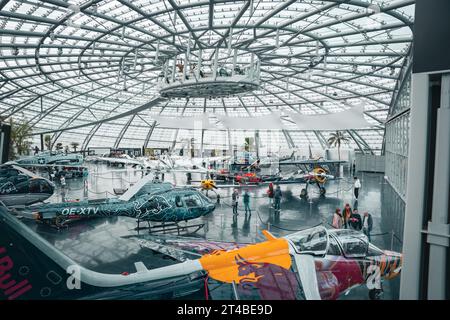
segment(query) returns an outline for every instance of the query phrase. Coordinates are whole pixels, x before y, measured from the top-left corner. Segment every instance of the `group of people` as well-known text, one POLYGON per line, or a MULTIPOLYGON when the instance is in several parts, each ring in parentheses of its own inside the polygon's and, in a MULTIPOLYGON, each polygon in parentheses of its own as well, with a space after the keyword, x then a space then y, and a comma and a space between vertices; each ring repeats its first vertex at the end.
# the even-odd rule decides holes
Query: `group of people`
POLYGON ((373 225, 373 220, 371 214, 366 211, 364 212, 362 218, 357 209, 352 210, 349 204, 347 203, 342 211, 337 207, 333 217, 332 226, 337 229, 341 229, 343 228, 347 229, 362 230, 364 234, 366 234, 370 242, 370 233, 372 229, 373 225))
MULTIPOLYGON (((280 186, 276 184, 275 190, 273 184, 274 183, 270 183, 269 188, 267 192, 269 199, 272 200, 273 198, 273 206, 275 213, 279 214, 281 209, 281 202, 282 194, 280 186)), ((246 189, 242 197, 244 206, 245 214, 251 214, 250 201, 250 194, 248 189, 246 189)), ((235 189, 232 194, 232 203, 233 215, 238 215, 239 193, 237 189, 235 189)))

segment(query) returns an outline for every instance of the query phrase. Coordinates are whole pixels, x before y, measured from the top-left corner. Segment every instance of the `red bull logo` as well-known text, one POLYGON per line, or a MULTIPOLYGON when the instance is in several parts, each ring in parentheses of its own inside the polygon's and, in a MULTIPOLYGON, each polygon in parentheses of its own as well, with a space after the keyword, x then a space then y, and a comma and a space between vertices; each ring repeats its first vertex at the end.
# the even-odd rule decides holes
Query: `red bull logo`
POLYGON ((21 296, 27 292, 32 289, 32 285, 25 279, 19 282, 13 279, 13 275, 9 272, 13 269, 14 265, 13 261, 6 253, 6 248, 0 246, 0 289, 7 298, 9 300, 14 300, 21 296))

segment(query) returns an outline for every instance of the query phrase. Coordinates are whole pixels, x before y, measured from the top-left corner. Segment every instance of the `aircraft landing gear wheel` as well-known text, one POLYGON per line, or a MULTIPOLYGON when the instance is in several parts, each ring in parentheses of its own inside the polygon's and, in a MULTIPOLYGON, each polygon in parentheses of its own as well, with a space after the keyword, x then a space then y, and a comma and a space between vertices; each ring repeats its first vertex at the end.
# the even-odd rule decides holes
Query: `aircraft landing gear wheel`
POLYGON ((320 189, 320 194, 321 196, 325 196, 326 190, 324 187, 320 187, 319 191, 320 189))
POLYGON ((381 300, 381 299, 383 295, 383 290, 381 289, 371 289, 373 290, 369 290, 369 296, 370 300, 381 300))
POLYGON ((306 198, 307 196, 307 190, 304 188, 303 188, 300 193, 300 197, 302 198, 306 198))

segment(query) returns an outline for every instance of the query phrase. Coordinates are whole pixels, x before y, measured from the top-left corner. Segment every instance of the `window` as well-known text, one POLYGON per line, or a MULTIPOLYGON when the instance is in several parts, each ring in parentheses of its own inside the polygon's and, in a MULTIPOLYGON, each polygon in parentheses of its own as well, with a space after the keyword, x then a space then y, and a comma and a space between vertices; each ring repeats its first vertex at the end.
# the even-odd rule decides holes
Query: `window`
POLYGON ((338 240, 342 246, 343 252, 346 257, 365 257, 367 253, 368 249, 368 241, 367 236, 361 233, 357 232, 353 230, 340 230, 340 232, 336 233, 338 240))
POLYGON ((333 255, 337 256, 341 255, 341 252, 338 244, 334 238, 330 236, 329 241, 330 239, 329 246, 327 253, 329 255, 333 255))
POLYGON ((185 204, 188 208, 200 207, 201 205, 201 201, 197 194, 192 194, 190 195, 186 195, 183 197, 185 204))
POLYGON ((322 255, 327 252, 328 242, 328 235, 326 229, 323 227, 317 227, 295 233, 286 237, 292 241, 295 246, 296 251, 299 253, 311 253, 317 255, 322 255))
POLYGON ((181 201, 181 197, 178 195, 176 195, 175 198, 175 203, 176 207, 183 207, 183 202, 181 201))
POLYGON ((378 256, 383 254, 383 251, 371 244, 370 243, 368 248, 367 255, 368 256, 378 256))

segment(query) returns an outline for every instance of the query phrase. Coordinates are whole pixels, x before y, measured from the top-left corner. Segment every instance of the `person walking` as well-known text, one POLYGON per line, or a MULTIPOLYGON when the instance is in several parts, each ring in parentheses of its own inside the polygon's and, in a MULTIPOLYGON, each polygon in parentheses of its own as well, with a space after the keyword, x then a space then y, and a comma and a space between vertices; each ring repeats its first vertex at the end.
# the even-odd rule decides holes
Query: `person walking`
POLYGON ((342 213, 344 225, 344 229, 345 227, 347 229, 349 226, 349 221, 351 217, 352 211, 350 205, 347 203, 346 203, 342 213))
POLYGON ((369 243, 371 240, 370 233, 372 229, 373 225, 373 220, 371 214, 370 215, 367 211, 363 213, 362 229, 363 233, 368 237, 369 243))
POLYGON ((333 213, 333 217, 332 226, 336 229, 340 229, 342 228, 343 220, 341 212, 342 211, 338 208, 336 208, 336 210, 334 214, 333 213))
POLYGON ((359 190, 361 187, 361 183, 357 176, 355 176, 354 179, 354 194, 356 199, 358 199, 359 194, 359 190))
POLYGON ((233 215, 238 215, 238 205, 239 195, 237 190, 236 188, 233 192, 232 197, 232 201, 233 215))
POLYGON ((250 195, 248 191, 248 189, 246 189, 244 194, 243 197, 243 201, 245 210, 245 214, 249 213, 251 216, 250 201, 250 195))
POLYGON ((275 212, 279 213, 280 211, 280 206, 282 194, 281 190, 279 185, 277 185, 275 190, 274 197, 275 212))

